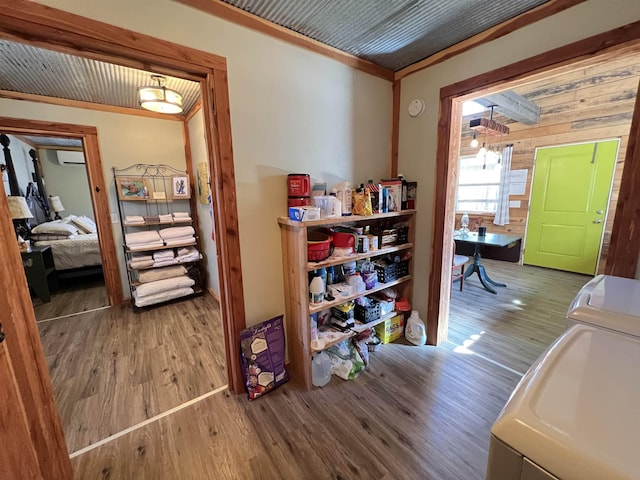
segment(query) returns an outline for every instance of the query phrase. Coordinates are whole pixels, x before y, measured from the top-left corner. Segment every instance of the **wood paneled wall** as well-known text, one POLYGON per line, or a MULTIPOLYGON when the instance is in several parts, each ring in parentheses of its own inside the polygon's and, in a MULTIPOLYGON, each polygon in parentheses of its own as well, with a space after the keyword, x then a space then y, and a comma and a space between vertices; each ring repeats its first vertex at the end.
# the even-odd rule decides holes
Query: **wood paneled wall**
MULTIPOLYGON (((534 163, 535 149, 541 147, 618 138, 620 143, 606 225, 602 252, 597 273, 604 272, 620 185, 621 178, 638 83, 640 76, 640 59, 628 56, 567 74, 553 77, 518 88, 516 91, 541 107, 541 118, 539 124, 529 126, 514 121, 496 113, 494 119, 509 126, 510 134, 502 137, 501 144, 513 143, 512 169, 528 169, 525 195, 512 195, 509 200, 520 200, 521 208, 510 208, 510 225, 498 226, 493 224, 494 214, 483 215, 471 213, 472 220, 485 226, 489 232, 525 235, 534 163)), ((475 155, 478 149, 469 147, 473 132, 469 127, 469 121, 480 116, 489 116, 485 114, 463 117, 460 156, 475 155)), ((457 227, 462 212, 456 214, 457 227)), ((481 146, 483 141, 482 137, 478 137, 481 146)), ((492 141, 488 136, 487 145, 492 141)))

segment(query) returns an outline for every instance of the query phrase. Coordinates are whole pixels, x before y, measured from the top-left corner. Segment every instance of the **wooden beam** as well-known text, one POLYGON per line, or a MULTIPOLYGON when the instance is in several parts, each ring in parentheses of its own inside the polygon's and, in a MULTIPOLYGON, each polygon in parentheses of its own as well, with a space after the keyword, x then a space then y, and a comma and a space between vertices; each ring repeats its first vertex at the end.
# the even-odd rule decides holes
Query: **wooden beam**
MULTIPOLYGON (((451 105, 472 95, 481 96, 508 88, 512 88, 520 82, 529 81, 533 78, 542 78, 564 69, 576 69, 575 64, 597 63, 640 49, 640 22, 636 22, 529 58, 442 88, 440 94, 440 116, 438 126, 438 140, 436 158, 436 192, 432 243, 433 247, 428 297, 428 321, 436 323, 427 326, 432 335, 437 335, 429 341, 438 345, 442 340, 442 336, 448 329, 447 308, 442 297, 445 287, 451 280, 451 268, 443 268, 442 262, 446 260, 443 248, 444 242, 448 242, 453 228, 453 213, 451 187, 455 181, 455 155, 451 154, 453 147, 448 143, 460 138, 461 124, 452 110, 451 105)), ((624 255, 628 241, 640 246, 640 229, 623 224, 640 210, 640 195, 637 191, 639 177, 626 179, 627 171, 623 175, 619 198, 626 199, 625 207, 627 214, 623 213, 620 222, 616 213, 609 254, 618 255, 628 264, 624 267, 625 272, 636 272, 638 255, 624 255), (625 228, 629 228, 627 234, 621 233, 625 228)), ((630 138, 640 138, 640 110, 637 103, 633 116, 630 138)), ((640 155, 640 149, 629 147, 627 161, 633 164, 636 156, 640 155)))
POLYGON ((42 150, 66 151, 82 152, 85 150, 81 147, 70 147, 66 146, 46 145, 41 145, 36 147, 37 149, 42 150))
POLYGON ((474 100, 475 102, 487 107, 495 106, 494 111, 503 115, 515 121, 528 125, 533 125, 540 122, 541 108, 533 102, 527 99, 523 96, 511 90, 499 92, 474 100))
POLYGON ((492 41, 545 18, 552 16, 562 11, 585 1, 586 0, 550 0, 541 5, 491 28, 471 37, 468 39, 432 55, 420 61, 406 67, 395 72, 395 79, 400 80, 408 75, 442 62, 457 55, 483 44, 492 41))
POLYGON ((68 99, 4 90, 0 90, 0 98, 5 98, 23 101, 36 102, 68 107, 87 109, 105 112, 137 116, 156 119, 178 121, 182 122, 185 116, 168 114, 164 114, 141 109, 101 104, 83 101, 68 99))
POLYGON ((637 263, 640 253, 640 235, 638 231, 638 214, 640 207, 640 95, 636 95, 635 107, 623 170, 622 178, 608 254, 607 255, 605 273, 611 275, 629 278, 636 278, 637 263))
POLYGON ((391 70, 366 60, 362 59, 320 42, 264 19, 219 0, 175 0, 175 1, 259 32, 279 39, 322 55, 326 56, 351 67, 389 81, 393 81, 395 73, 391 70))
POLYGON ((186 124, 201 110, 202 106, 202 100, 203 99, 199 98, 198 99, 184 117, 184 123, 186 124))
POLYGON ((401 98, 401 81, 394 81, 392 87, 393 102, 392 109, 392 121, 391 144, 391 155, 390 178, 396 178, 398 175, 399 141, 399 129, 401 104, 400 106, 401 98))

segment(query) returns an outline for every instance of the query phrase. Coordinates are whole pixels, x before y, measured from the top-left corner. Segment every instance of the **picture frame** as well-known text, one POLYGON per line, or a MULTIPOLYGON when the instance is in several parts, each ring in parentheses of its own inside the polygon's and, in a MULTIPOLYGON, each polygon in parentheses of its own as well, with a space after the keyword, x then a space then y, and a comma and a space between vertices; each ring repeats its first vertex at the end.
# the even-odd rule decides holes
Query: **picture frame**
POLYGON ((119 200, 136 201, 146 201, 149 197, 149 189, 144 178, 140 177, 117 177, 115 180, 119 200))
POLYGON ((190 187, 189 180, 188 176, 185 175, 181 176, 172 176, 172 197, 175 199, 179 199, 183 198, 186 199, 190 198, 190 187))

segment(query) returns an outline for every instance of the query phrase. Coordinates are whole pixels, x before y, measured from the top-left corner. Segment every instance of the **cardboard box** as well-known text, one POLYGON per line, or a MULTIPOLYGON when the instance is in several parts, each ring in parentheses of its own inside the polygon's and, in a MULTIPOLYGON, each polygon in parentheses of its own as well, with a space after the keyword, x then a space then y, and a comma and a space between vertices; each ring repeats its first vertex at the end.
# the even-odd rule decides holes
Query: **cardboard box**
POLYGON ((320 207, 300 206, 297 207, 289 207, 289 217, 291 220, 305 222, 305 221, 318 220, 320 219, 320 207))
POLYGON ((383 199, 382 212, 397 212, 401 210, 402 194, 402 181, 397 179, 383 180, 380 181, 380 187, 384 190, 388 189, 388 195, 385 195, 383 190, 383 199))
POLYGON ((381 342, 385 344, 392 342, 403 336, 404 330, 404 315, 399 314, 375 326, 376 335, 380 338, 381 342))

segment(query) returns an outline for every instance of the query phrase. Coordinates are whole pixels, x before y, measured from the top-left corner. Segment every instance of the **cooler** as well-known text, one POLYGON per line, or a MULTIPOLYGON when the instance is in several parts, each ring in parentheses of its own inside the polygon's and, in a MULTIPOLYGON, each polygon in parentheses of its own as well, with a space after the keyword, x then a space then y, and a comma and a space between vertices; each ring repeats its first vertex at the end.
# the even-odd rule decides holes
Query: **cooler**
POLYGON ((603 275, 598 275, 588 282, 578 293, 569 308, 567 315, 567 321, 568 327, 577 324, 584 324, 606 329, 634 336, 640 338, 640 280, 603 275))
POLYGON ((576 325, 568 328, 531 367, 519 383, 493 426, 487 473, 487 480, 534 480, 551 479, 574 480, 616 480, 640 478, 640 456, 638 448, 638 438, 640 430, 640 384, 637 373, 640 362, 640 339, 585 325, 576 325))

